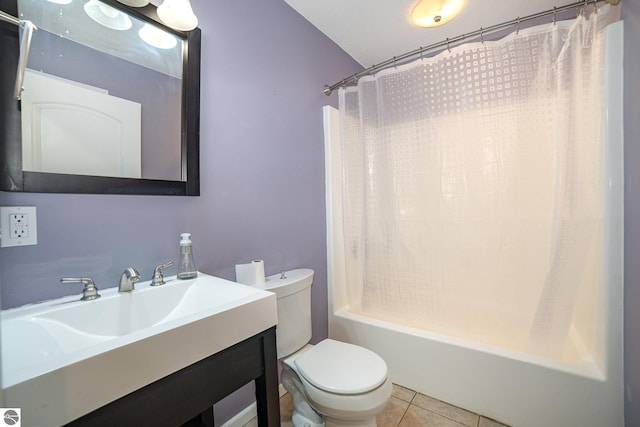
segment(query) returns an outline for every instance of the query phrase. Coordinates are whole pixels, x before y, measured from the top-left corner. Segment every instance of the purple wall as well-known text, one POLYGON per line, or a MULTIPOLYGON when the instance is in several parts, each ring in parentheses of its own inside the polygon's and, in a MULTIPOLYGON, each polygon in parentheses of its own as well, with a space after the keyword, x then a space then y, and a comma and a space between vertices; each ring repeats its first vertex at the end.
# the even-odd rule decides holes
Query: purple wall
MULTIPOLYGON (((300 267, 313 268, 316 273, 312 294, 313 302, 313 342, 327 337, 327 307, 323 136, 321 107, 328 103, 337 104, 337 95, 324 96, 322 87, 360 70, 360 66, 281 0, 251 0, 247 1, 195 0, 193 5, 202 29, 201 142, 201 197, 187 197, 0 193, 0 205, 35 205, 38 209, 38 245, 0 249, 0 283, 3 308, 80 292, 80 285, 60 285, 59 278, 65 276, 91 276, 101 288, 114 287, 123 269, 132 265, 149 280, 154 266, 170 259, 177 261, 179 233, 192 232, 196 265, 201 271, 229 279, 235 278, 234 265, 258 258, 265 260, 267 274, 300 267)), ((250 386, 215 407, 217 424, 249 404, 252 392, 250 386)), ((166 274, 176 274, 174 266, 166 274)))
POLYGON ((622 16, 625 22, 624 55, 624 123, 625 145, 624 151, 625 161, 625 213, 625 253, 624 266, 625 270, 624 281, 625 290, 624 299, 625 314, 624 318, 625 390, 625 418, 626 426, 640 426, 640 265, 639 261, 640 247, 640 150, 639 140, 640 130, 640 84, 637 78, 640 74, 640 56, 637 51, 640 44, 640 1, 636 0, 622 1, 622 16))

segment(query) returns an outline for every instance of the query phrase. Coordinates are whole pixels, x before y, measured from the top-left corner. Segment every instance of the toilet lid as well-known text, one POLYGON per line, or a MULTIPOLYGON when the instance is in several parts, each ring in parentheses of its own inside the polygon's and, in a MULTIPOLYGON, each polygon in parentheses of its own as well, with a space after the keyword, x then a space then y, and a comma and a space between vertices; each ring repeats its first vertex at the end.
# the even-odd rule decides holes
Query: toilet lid
POLYGON ((387 366, 383 359, 375 353, 367 349, 358 346, 329 339, 325 339, 295 359, 295 364, 300 375, 315 387, 328 392, 340 394, 358 394, 370 391, 381 385, 387 379, 387 366))

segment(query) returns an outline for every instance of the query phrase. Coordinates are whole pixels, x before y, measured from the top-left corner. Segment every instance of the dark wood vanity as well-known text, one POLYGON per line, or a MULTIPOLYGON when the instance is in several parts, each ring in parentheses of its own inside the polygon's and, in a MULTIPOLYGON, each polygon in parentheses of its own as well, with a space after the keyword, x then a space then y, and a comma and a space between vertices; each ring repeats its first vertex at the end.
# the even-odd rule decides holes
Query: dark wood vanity
POLYGON ((257 415, 259 426, 280 427, 277 362, 275 326, 148 385, 67 424, 74 427, 85 426, 95 427, 132 426, 141 427, 213 426, 214 414, 212 405, 251 381, 255 381, 257 406, 257 415))

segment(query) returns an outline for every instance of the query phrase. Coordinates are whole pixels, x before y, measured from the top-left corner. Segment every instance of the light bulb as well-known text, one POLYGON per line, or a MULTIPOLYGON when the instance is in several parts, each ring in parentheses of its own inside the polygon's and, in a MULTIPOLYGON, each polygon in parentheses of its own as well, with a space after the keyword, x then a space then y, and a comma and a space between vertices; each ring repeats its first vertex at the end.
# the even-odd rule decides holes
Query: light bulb
POLYGON ((130 19, 127 15, 112 7, 97 0, 89 0, 84 6, 85 12, 96 22, 111 29, 123 31, 123 30, 127 30, 132 27, 132 23, 130 19))
POLYGON ((177 30, 184 31, 190 31, 197 27, 198 23, 198 20, 191 7, 190 0, 164 0, 164 2, 158 7, 157 12, 160 19, 168 26, 177 30))
POLYGON ((414 24, 421 27, 433 27, 445 24, 458 15, 464 5, 464 0, 420 0, 414 7, 411 13, 411 18, 414 24))
POLYGON ((118 0, 119 2, 132 7, 143 7, 149 4, 150 0, 118 0))
POLYGON ((140 38, 150 45, 162 49, 171 49, 177 45, 177 41, 176 37, 169 33, 149 24, 145 24, 139 31, 140 38))

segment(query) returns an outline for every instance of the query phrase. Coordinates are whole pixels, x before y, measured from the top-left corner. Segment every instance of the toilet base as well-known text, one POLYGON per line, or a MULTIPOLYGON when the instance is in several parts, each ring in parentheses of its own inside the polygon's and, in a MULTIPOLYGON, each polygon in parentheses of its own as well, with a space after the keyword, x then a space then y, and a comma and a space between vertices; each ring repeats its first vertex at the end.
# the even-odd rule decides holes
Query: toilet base
POLYGON ((325 422, 317 423, 310 420, 296 411, 294 410, 292 417, 292 423, 293 427, 325 427, 325 422))
POLYGON ((376 419, 372 418, 368 420, 359 420, 353 421, 341 420, 337 420, 327 417, 325 420, 325 426, 328 427, 377 427, 376 419))
POLYGON ((342 420, 338 420, 326 417, 322 417, 324 422, 319 423, 310 420, 303 415, 299 413, 294 409, 292 416, 292 423, 293 427, 377 427, 376 419, 351 421, 342 420))
POLYGON ((291 369, 285 368, 282 372, 282 383, 285 388, 290 394, 292 398, 294 409, 292 416, 292 421, 293 427, 324 427, 325 425, 324 418, 312 408, 303 396, 303 386, 300 382, 299 379, 291 369))

